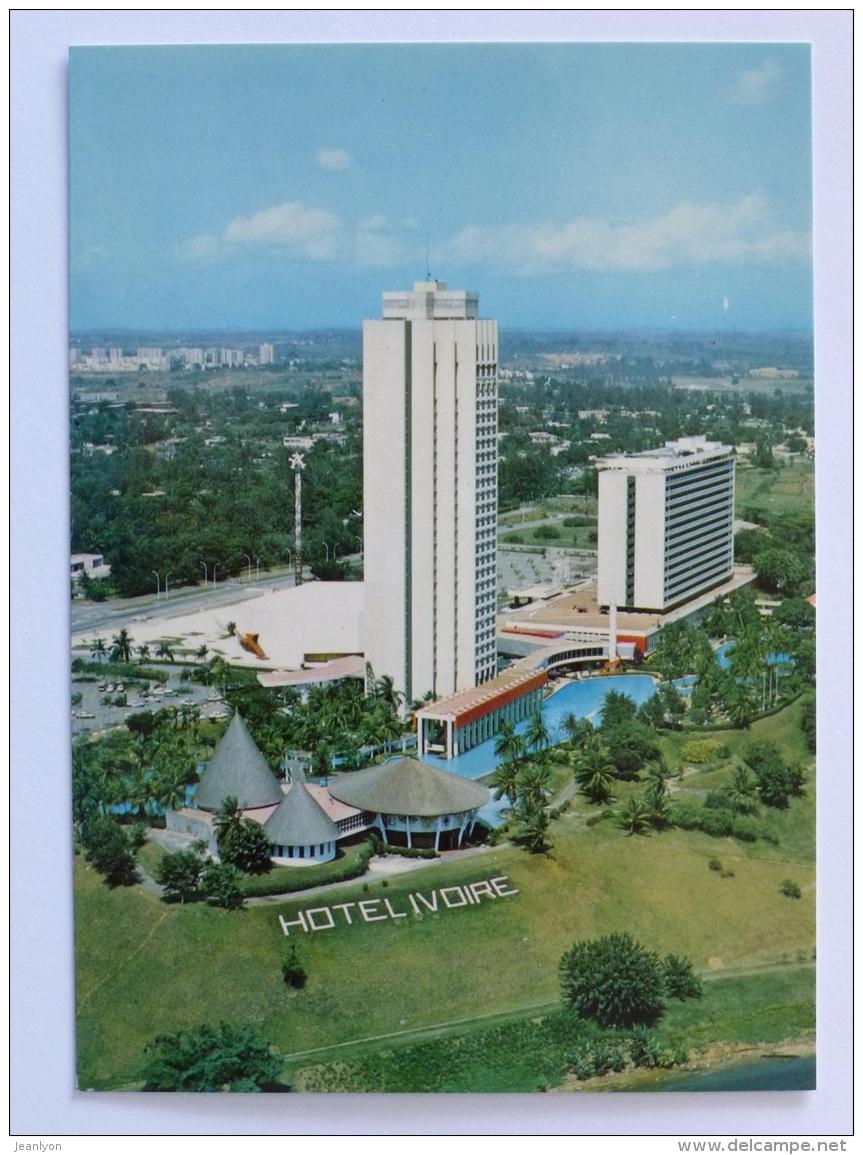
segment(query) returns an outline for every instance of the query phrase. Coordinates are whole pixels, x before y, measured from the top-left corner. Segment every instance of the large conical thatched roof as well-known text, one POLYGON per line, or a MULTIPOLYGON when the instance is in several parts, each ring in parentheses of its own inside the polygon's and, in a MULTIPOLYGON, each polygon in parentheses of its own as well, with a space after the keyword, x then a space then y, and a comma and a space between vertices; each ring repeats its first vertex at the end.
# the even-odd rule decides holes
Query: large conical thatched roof
POLYGON ((264 830, 273 843, 279 846, 311 846, 335 841, 338 837, 339 830, 311 794, 304 783, 296 781, 264 825, 264 830))
POLYGON ((472 781, 432 767, 414 758, 407 757, 388 762, 346 775, 330 784, 329 791, 333 797, 352 806, 375 813, 429 817, 460 813, 480 807, 489 800, 490 793, 487 788, 472 781))
POLYGON ((235 713, 196 789, 194 800, 195 806, 206 810, 217 811, 226 797, 235 796, 241 809, 249 809, 273 805, 281 801, 283 795, 280 785, 248 731, 239 713, 235 713))

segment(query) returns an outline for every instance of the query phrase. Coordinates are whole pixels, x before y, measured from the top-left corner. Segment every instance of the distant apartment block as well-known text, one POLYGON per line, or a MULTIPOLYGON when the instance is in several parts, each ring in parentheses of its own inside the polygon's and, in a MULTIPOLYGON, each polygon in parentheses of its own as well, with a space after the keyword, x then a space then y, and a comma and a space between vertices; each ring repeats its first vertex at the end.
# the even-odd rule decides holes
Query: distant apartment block
POLYGON ((682 603, 729 579, 733 573, 734 467, 733 448, 698 437, 685 437, 653 450, 630 455, 614 455, 598 459, 598 603, 632 609, 663 611, 682 603))
POLYGON ((478 319, 478 294, 451 290, 441 281, 416 282, 412 291, 384 293, 382 318, 364 322, 363 401, 364 413, 365 653, 376 675, 390 675, 409 701, 430 691, 442 697, 492 679, 496 671, 495 614, 496 586, 498 322, 478 319))
POLYGON ((259 346, 258 355, 258 362, 260 366, 271 365, 275 364, 275 351, 274 346, 270 343, 263 343, 259 346))

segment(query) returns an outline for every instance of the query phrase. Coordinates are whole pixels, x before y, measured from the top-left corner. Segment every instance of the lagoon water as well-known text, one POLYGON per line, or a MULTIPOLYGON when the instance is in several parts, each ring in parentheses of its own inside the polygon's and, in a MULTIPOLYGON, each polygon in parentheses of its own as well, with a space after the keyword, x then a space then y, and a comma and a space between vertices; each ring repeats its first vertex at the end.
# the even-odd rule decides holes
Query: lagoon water
POLYGON ((711 1070, 674 1075, 649 1086, 630 1088, 634 1091, 666 1092, 677 1091, 696 1092, 735 1091, 778 1091, 811 1090, 816 1088, 816 1060, 815 1056, 783 1058, 773 1056, 732 1064, 711 1070))

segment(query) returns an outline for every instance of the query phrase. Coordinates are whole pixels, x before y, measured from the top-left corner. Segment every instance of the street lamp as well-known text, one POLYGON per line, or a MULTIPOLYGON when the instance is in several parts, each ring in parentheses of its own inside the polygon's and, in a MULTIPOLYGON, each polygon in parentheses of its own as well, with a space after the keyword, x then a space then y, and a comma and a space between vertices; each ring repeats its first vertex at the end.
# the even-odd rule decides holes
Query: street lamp
POLYGON ((213 584, 215 587, 216 581, 216 573, 219 563, 214 563, 213 568, 213 584))
POLYGON ((208 568, 206 563, 202 561, 198 564, 201 564, 204 570, 205 580, 205 587, 206 589, 207 582, 208 568))
POLYGON ((170 573, 166 573, 165 580, 165 587, 164 594, 166 601, 168 596, 168 578, 173 575, 169 572, 170 573))
POLYGON ((252 565, 250 554, 243 554, 245 560, 247 561, 247 579, 251 580, 250 579, 251 575, 251 563, 252 565))
POLYGON ((156 587, 157 585, 156 593, 157 599, 158 601, 160 590, 160 581, 159 574, 155 571, 150 571, 156 578, 156 587))

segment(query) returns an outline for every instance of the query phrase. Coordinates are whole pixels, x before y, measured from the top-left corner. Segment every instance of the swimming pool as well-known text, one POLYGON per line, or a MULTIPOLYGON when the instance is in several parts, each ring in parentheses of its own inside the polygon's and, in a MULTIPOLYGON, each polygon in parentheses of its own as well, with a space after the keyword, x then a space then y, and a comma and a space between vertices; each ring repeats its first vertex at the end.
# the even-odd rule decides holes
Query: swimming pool
MULTIPOLYGON (((544 701, 541 710, 552 744, 558 744, 566 739, 562 721, 571 713, 577 718, 588 718, 596 725, 599 720, 598 715, 607 694, 612 690, 624 693, 639 706, 655 693, 656 679, 650 675, 634 674, 597 677, 569 682, 544 701)), ((429 764, 466 778, 477 779, 491 773, 501 761, 494 753, 496 738, 492 738, 456 758, 445 760, 429 754, 422 759, 429 764)), ((516 733, 526 733, 531 722, 527 718, 516 727, 516 733)))

